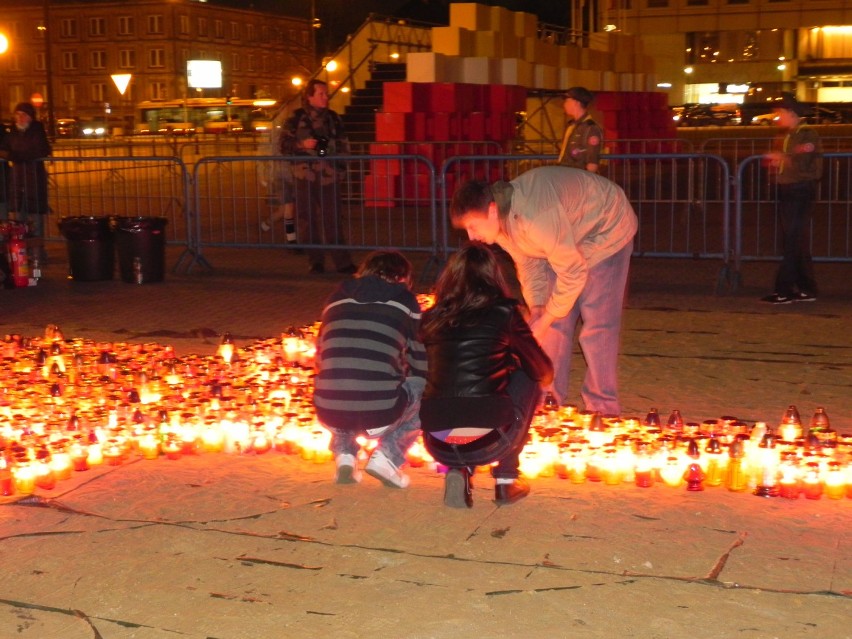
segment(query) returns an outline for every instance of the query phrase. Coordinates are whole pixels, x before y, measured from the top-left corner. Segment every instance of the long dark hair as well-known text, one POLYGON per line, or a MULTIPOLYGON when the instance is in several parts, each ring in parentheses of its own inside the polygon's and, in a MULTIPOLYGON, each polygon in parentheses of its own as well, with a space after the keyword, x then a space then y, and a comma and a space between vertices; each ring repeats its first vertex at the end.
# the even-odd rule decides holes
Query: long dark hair
POLYGON ((494 253, 485 244, 478 242, 470 242, 450 257, 436 284, 435 291, 435 305, 424 314, 421 324, 422 334, 427 337, 445 327, 463 325, 475 318, 479 311, 489 307, 497 300, 510 297, 509 289, 494 253))

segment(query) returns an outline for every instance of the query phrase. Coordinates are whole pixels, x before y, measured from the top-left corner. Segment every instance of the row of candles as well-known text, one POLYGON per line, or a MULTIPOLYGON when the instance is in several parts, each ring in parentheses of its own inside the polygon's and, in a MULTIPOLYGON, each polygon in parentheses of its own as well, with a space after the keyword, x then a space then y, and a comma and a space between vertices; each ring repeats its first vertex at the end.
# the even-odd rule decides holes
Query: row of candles
MULTIPOLYGON (((314 463, 330 462, 329 434, 316 420, 311 399, 316 325, 289 330, 278 339, 261 340, 241 349, 226 334, 215 355, 178 357, 171 347, 157 344, 100 343, 81 339, 66 340, 58 327, 50 325, 42 337, 7 336, 0 345, 0 496, 14 498, 49 489, 73 474, 100 465, 120 465, 132 459, 177 458, 204 453, 263 454, 272 451, 294 454, 314 463)), ((533 424, 529 441, 521 456, 521 472, 530 477, 556 475, 573 483, 630 484, 644 488, 660 484, 695 491, 716 487, 768 497, 852 499, 852 436, 838 435, 821 407, 805 425, 794 405, 789 407, 777 424, 749 424, 728 416, 697 423, 685 422, 677 409, 664 420, 654 408, 642 418, 608 417, 567 406, 558 407, 546 399, 533 424)), ((412 467, 434 463, 419 440, 407 453, 412 467)), ((364 454, 376 442, 363 439, 364 454)))

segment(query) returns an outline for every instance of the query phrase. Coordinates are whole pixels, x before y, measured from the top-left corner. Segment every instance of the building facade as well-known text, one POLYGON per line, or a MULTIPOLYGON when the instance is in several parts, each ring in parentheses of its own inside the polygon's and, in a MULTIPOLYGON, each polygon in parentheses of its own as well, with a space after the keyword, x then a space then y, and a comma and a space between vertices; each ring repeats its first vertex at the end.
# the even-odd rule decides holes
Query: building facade
POLYGON ((10 48, 0 56, 0 118, 6 119, 16 102, 44 99, 43 112, 54 116, 87 118, 103 115, 110 105, 130 105, 145 100, 232 96, 246 98, 286 98, 293 95, 292 77, 309 75, 314 69, 315 59, 310 20, 254 11, 217 6, 196 0, 147 0, 70 2, 61 0, 18 4, 0 12, 0 32, 7 36, 10 48), (187 80, 188 60, 214 60, 222 63, 222 89, 190 89, 187 80), (113 74, 130 74, 131 79, 123 96, 112 79, 113 74))
MULTIPOLYGON (((644 44, 644 51, 655 59, 658 80, 662 86, 669 85, 670 103, 761 101, 782 91, 793 91, 801 100, 824 102, 852 102, 852 25, 852 0, 606 0, 597 2, 597 28, 618 30, 638 35, 644 44)), ((586 4, 585 0, 572 0, 578 4, 586 4)))

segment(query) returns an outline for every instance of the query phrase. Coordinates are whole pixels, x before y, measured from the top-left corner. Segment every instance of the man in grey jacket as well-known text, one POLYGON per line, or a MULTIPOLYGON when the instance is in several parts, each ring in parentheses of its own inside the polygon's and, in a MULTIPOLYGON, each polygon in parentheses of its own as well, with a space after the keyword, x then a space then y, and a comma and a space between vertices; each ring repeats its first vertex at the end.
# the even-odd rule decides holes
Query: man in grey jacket
POLYGON ((558 166, 547 166, 530 170, 509 182, 486 183, 471 181, 461 185, 454 195, 450 215, 453 226, 466 231, 470 239, 501 246, 514 260, 525 301, 530 310, 530 325, 534 334, 553 361, 555 372, 553 391, 560 403, 567 403, 569 374, 574 330, 578 320, 582 320, 579 342, 588 366, 581 393, 586 410, 598 411, 605 415, 618 415, 620 411, 617 380, 617 368, 622 312, 633 239, 638 226, 637 218, 623 190, 607 179, 587 171, 558 166))

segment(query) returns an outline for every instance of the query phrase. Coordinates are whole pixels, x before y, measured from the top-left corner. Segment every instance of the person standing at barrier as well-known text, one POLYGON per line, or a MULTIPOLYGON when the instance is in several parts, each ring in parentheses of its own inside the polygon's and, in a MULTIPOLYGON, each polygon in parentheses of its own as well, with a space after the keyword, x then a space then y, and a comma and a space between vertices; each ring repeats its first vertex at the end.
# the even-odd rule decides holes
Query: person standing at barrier
POLYGON ((810 222, 817 190, 817 182, 822 176, 822 150, 820 138, 816 131, 806 125, 803 117, 808 109, 789 94, 784 94, 780 100, 773 105, 777 124, 782 132, 776 139, 776 149, 765 156, 770 168, 775 174, 777 193, 777 210, 781 225, 783 249, 782 260, 776 275, 774 292, 760 300, 773 305, 815 301, 818 293, 810 250, 810 222))
POLYGON ((34 106, 26 101, 16 105, 14 111, 14 123, 6 136, 0 151, 3 157, 12 163, 9 182, 9 211, 10 217, 26 223, 28 227, 29 242, 32 254, 43 261, 45 257, 43 244, 44 230, 44 218, 49 213, 47 172, 43 160, 51 154, 52 150, 43 124, 37 120, 34 106))
POLYGON ((587 110, 592 101, 594 96, 588 89, 579 86, 568 89, 565 95, 563 106, 565 112, 569 119, 564 135, 557 163, 564 166, 586 170, 594 173, 598 173, 603 136, 602 130, 591 117, 587 110))
MULTIPOLYGON (((268 232, 272 230, 280 220, 284 220, 285 239, 288 244, 297 243, 295 211, 295 200, 293 194, 293 182, 294 178, 292 168, 289 162, 272 162, 270 168, 269 191, 267 201, 272 210, 270 216, 260 222, 261 231, 268 232)), ((282 134, 280 126, 273 126, 272 152, 280 154, 282 150, 282 134)))
POLYGON ((514 260, 524 299, 530 310, 530 327, 554 363, 555 375, 552 391, 561 404, 567 403, 569 373, 575 325, 582 320, 579 342, 587 364, 587 370, 581 392, 586 409, 608 415, 619 415, 617 368, 622 313, 633 238, 638 226, 636 214, 622 189, 610 180, 587 171, 559 166, 533 168, 510 182, 486 183, 472 180, 461 185, 453 196, 450 212, 452 226, 466 231, 470 239, 501 246, 514 260))
MULTIPOLYGON (((341 207, 340 187, 345 178, 345 165, 328 157, 351 153, 341 117, 328 107, 329 99, 327 83, 316 79, 308 82, 304 94, 303 107, 296 110, 284 125, 281 140, 281 155, 299 157, 293 164, 297 233, 300 243, 312 244, 339 245, 345 242, 341 226, 341 207)), ((328 250, 338 273, 353 274, 357 270, 347 249, 328 250)), ((310 274, 325 273, 325 250, 313 248, 307 250, 310 274)))
POLYGON ((425 446, 435 460, 449 467, 445 480, 444 504, 456 508, 472 507, 471 476, 474 467, 497 463, 491 471, 495 481, 495 503, 511 504, 528 495, 529 487, 519 476, 519 456, 526 442, 529 428, 541 395, 541 385, 552 382, 553 370, 551 362, 531 333, 516 300, 511 299, 497 259, 491 249, 475 241, 452 255, 436 283, 436 304, 424 313, 420 335, 427 351, 427 385, 420 408, 421 425, 425 446))
POLYGON ((361 474, 357 467, 357 456, 361 447, 356 438, 364 435, 379 440, 366 465, 365 471, 389 487, 406 488, 410 478, 400 470, 405 461, 405 454, 420 433, 419 411, 421 397, 425 386, 426 360, 424 349, 418 337, 421 312, 416 298, 412 291, 412 266, 398 251, 376 251, 367 257, 354 279, 346 279, 330 296, 321 316, 322 324, 317 342, 315 385, 313 399, 318 419, 332 434, 330 448, 336 459, 336 483, 346 484, 359 482, 361 474))

